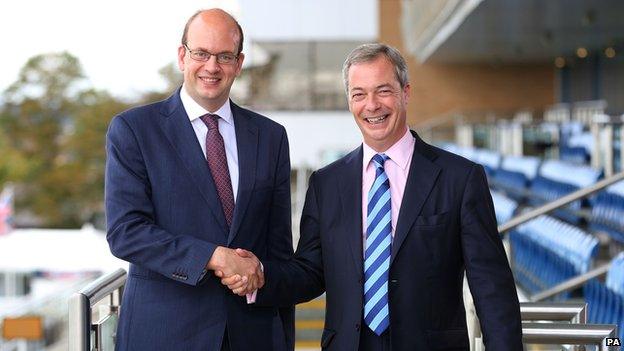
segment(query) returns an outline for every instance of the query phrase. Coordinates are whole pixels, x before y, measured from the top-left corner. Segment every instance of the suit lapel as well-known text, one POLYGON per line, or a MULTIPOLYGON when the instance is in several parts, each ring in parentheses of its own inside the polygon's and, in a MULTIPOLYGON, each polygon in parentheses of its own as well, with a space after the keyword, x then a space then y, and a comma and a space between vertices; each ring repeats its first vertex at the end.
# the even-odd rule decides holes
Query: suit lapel
POLYGON ((169 99, 164 102, 162 110, 163 118, 160 118, 160 127, 168 139, 172 147, 182 161, 191 176, 191 180, 197 187, 200 193, 205 200, 208 207, 221 227, 226 231, 227 225, 219 200, 214 182, 210 174, 206 159, 198 142, 188 116, 185 111, 179 96, 179 88, 169 99))
POLYGON ((362 145, 345 158, 345 173, 338 177, 340 189, 336 189, 340 195, 342 210, 346 230, 347 230, 345 239, 353 257, 356 272, 363 274, 363 266, 362 207, 362 170, 363 150, 362 145))
POLYGON ((251 195, 255 184, 258 143, 258 128, 250 119, 245 111, 232 102, 231 107, 234 121, 238 153, 239 175, 239 183, 231 229, 228 238, 228 245, 232 242, 240 227, 250 200, 251 195))
POLYGON ((416 133, 412 132, 416 140, 405 189, 402 201, 392 246, 392 252, 391 263, 393 262, 412 225, 419 214, 435 183, 441 168, 431 161, 437 156, 432 151, 429 146, 420 139, 416 133))

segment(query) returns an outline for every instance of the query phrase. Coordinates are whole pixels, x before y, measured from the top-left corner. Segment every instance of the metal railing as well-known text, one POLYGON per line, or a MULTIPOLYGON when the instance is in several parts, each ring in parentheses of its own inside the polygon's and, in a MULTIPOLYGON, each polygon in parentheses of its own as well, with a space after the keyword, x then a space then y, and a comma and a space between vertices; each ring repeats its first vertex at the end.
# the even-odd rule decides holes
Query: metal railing
POLYGON ((118 314, 121 301, 123 288, 126 282, 127 272, 123 269, 119 269, 109 274, 101 277, 88 285, 70 298, 69 303, 69 351, 103 350, 105 345, 109 345, 114 337, 114 329, 116 329, 116 319, 118 314), (107 325, 112 329, 112 335, 104 335, 103 331, 107 325), (96 316, 92 309, 97 305, 99 308, 99 312, 105 316, 96 316), (97 321, 92 322, 93 318, 97 321), (111 325, 107 324, 112 321, 111 325), (104 300, 108 297, 108 301, 104 300))
MULTIPOLYGON (((537 217, 561 208, 575 201, 593 194, 615 183, 624 179, 624 171, 614 175, 585 188, 576 191, 551 202, 535 208, 515 217, 498 227, 499 233, 506 234, 511 230, 537 217)), ((605 275, 610 267, 610 263, 608 263, 597 267, 577 277, 572 278, 542 292, 535 294, 529 298, 533 301, 541 301, 554 296, 562 292, 568 291, 579 287, 591 279, 605 275)))
POLYGON ((544 320, 553 321, 566 321, 570 323, 581 324, 587 323, 587 304, 578 302, 565 302, 551 303, 529 302, 522 302, 520 306, 521 317, 522 321, 540 321, 544 320))
POLYGON ((607 344, 607 338, 613 338, 617 336, 617 326, 611 325, 587 324, 587 304, 575 302, 541 303, 537 302, 520 303, 524 344, 543 344, 574 345, 581 346, 572 349, 577 350, 584 350, 585 345, 597 346, 597 350, 616 350, 607 344), (550 321, 555 323, 540 323, 536 321, 550 321))
POLYGON ((523 343, 528 344, 587 345, 595 345, 599 351, 615 350, 620 349, 613 346, 608 346, 607 339, 617 337, 617 327, 613 325, 585 324, 555 323, 523 323, 523 343))
MULTIPOLYGON (((530 320, 567 321, 567 323, 532 323, 523 322, 523 342, 531 344, 550 344, 597 345, 599 350, 613 350, 606 343, 607 338, 617 337, 617 326, 584 324, 587 320, 586 309, 578 304, 540 304, 524 303, 521 308, 522 320, 530 320)), ((84 351, 93 349, 102 350, 103 341, 102 326, 113 316, 117 316, 123 288, 127 274, 125 270, 119 269, 113 273, 100 278, 72 296, 69 308, 69 351, 84 351), (110 298, 105 315, 92 324, 92 308, 106 297, 110 298)), ((552 202, 524 213, 498 227, 498 231, 502 234, 534 218, 562 207, 574 201, 592 194, 612 184, 624 179, 624 171, 586 188, 581 189, 552 202)), ((607 264, 531 297, 538 301, 579 286, 588 280, 605 274, 609 266, 607 264)))
POLYGON ((526 222, 539 216, 560 208, 582 198, 589 196, 619 181, 624 179, 624 171, 602 180, 590 186, 578 190, 551 202, 538 207, 524 213, 499 226, 498 229, 499 233, 504 234, 518 226, 526 222))
MULTIPOLYGON (((595 345, 599 351, 615 349, 607 344, 607 339, 617 337, 617 325, 609 325, 587 324, 587 311, 584 303, 580 304, 570 303, 556 303, 552 304, 531 302, 521 304, 521 312, 523 323, 523 342, 527 344, 540 344, 595 345), (542 320, 555 321, 555 323, 546 323, 524 322, 529 320, 533 321, 542 320), (559 323, 564 320, 568 323, 559 323)), ((537 217, 561 208, 575 201, 591 195, 615 183, 624 179, 624 172, 621 172, 585 188, 579 190, 517 216, 498 227, 499 233, 506 234, 512 229, 537 217)), ((571 290, 579 287, 588 281, 606 274, 611 264, 604 264, 587 272, 530 297, 531 301, 541 301, 565 291, 571 290)))
POLYGON ((530 300, 535 301, 541 301, 546 299, 557 295, 563 292, 569 291, 580 287, 588 281, 606 274, 612 264, 608 263, 591 270, 586 273, 570 279, 544 291, 538 293, 530 297, 530 300))

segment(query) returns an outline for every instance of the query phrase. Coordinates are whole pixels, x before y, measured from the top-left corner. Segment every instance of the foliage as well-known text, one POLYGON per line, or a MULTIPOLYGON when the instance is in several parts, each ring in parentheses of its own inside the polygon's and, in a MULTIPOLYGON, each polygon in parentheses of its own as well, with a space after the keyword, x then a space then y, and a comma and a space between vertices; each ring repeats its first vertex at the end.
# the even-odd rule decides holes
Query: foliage
POLYGON ((104 146, 106 128, 112 116, 129 107, 104 92, 95 90, 86 85, 82 68, 77 58, 66 52, 34 56, 29 60, 20 72, 18 79, 3 94, 4 105, 0 107, 0 187, 9 180, 16 185, 16 224, 37 225, 48 227, 77 227, 103 213, 103 192, 105 156, 104 146))

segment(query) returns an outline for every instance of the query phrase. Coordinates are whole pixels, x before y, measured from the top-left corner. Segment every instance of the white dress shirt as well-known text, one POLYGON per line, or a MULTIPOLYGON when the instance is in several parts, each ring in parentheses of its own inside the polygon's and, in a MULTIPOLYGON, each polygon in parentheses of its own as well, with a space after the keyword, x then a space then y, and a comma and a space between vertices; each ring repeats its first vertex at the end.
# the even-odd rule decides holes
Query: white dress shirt
POLYGON ((180 91, 180 97, 184 108, 189 118, 205 158, 206 152, 206 138, 208 127, 201 121, 200 117, 208 113, 219 115, 218 125, 219 131, 223 139, 224 143, 229 173, 232 184, 233 195, 235 203, 237 195, 239 175, 238 156, 234 122, 229 99, 217 111, 208 111, 194 101, 188 93, 183 85, 180 91))
MULTIPOLYGON (((184 108, 189 118, 205 158, 206 152, 206 138, 208 127, 201 121, 200 117, 208 113, 219 115, 218 125, 219 131, 223 139, 233 192, 234 200, 236 204, 238 186, 239 172, 237 146, 236 140, 235 127, 229 98, 225 104, 215 111, 208 111, 201 106, 191 98, 183 85, 180 91, 180 97, 184 108)), ((257 289, 253 292, 246 295, 248 305, 249 304, 255 303, 257 289)))

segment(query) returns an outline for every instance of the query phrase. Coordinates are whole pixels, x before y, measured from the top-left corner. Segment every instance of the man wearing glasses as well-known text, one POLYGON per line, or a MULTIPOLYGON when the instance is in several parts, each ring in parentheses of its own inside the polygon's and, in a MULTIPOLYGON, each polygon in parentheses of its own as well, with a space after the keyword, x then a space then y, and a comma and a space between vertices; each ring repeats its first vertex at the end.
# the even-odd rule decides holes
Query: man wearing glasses
POLYGON ((243 60, 243 35, 240 25, 225 11, 213 9, 197 12, 187 21, 178 52, 178 64, 184 76, 184 84, 166 100, 124 112, 112 119, 107 136, 106 205, 109 246, 114 255, 131 263, 124 292, 115 350, 291 350, 294 344, 293 308, 258 307, 249 303, 256 299, 254 293, 241 297, 231 293, 216 276, 241 275, 248 291, 254 291, 265 283, 258 259, 240 257, 233 249, 243 248, 255 253, 259 259, 286 260, 292 255, 290 204, 290 168, 287 135, 283 127, 262 116, 238 106, 229 100, 230 87, 241 71, 243 60))

